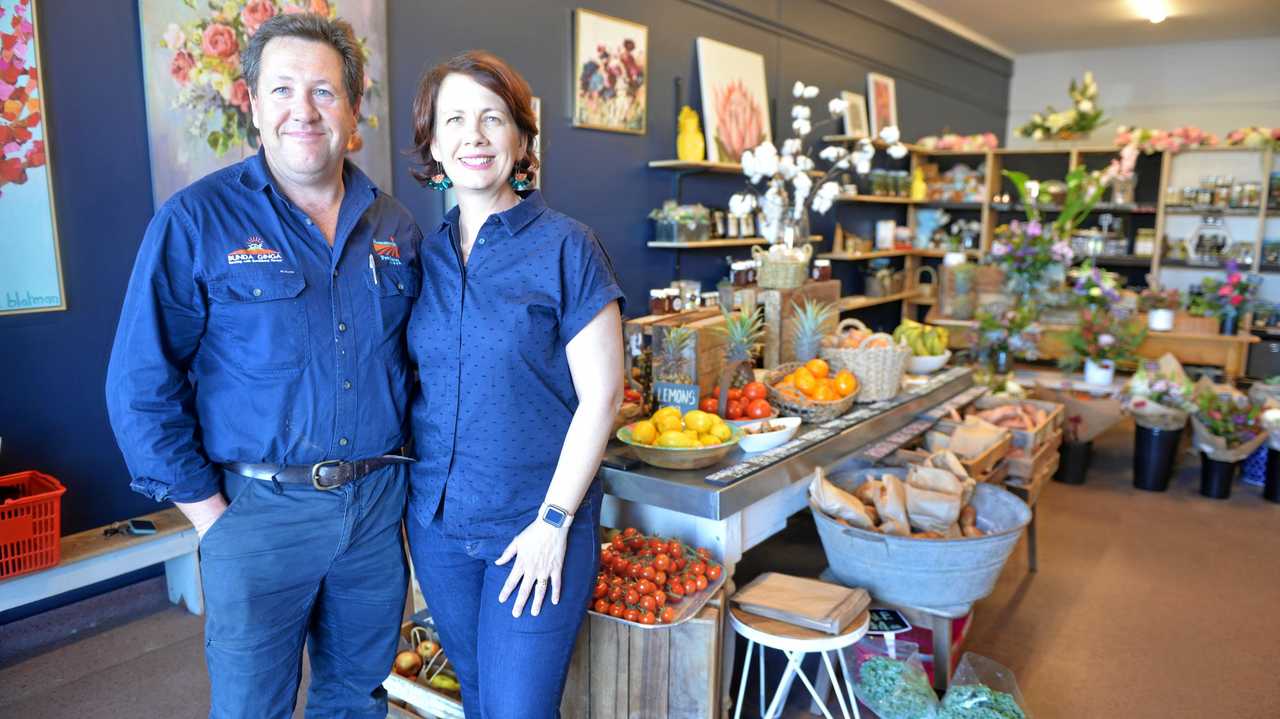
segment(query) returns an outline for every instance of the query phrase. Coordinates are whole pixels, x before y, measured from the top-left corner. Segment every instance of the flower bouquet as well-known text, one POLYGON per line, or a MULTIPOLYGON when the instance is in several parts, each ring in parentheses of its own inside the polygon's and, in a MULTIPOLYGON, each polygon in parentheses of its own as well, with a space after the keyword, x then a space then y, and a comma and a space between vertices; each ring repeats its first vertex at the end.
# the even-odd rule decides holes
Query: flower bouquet
POLYGON ((1138 321, 1119 319, 1107 310, 1085 307, 1079 313, 1079 323, 1062 335, 1069 351, 1058 361, 1061 367, 1072 371, 1084 365, 1085 371, 1085 382, 1089 384, 1108 385, 1113 381, 1116 361, 1133 361, 1135 351, 1145 337, 1146 331, 1138 321))
POLYGON ((1119 126, 1113 143, 1118 147, 1133 147, 1144 154, 1149 154, 1168 151, 1175 154, 1185 149, 1216 146, 1220 143, 1217 135, 1206 132, 1195 126, 1186 126, 1168 130, 1123 126, 1119 126))
POLYGON ((1068 273, 1073 285, 1073 301, 1078 306, 1099 310, 1113 307, 1121 301, 1118 275, 1102 270, 1093 265, 1092 260, 1087 260, 1081 265, 1068 273))
POLYGON ((1018 128, 1018 132, 1021 136, 1038 140, 1072 140, 1085 137, 1105 121, 1103 112, 1097 105, 1098 88, 1091 72, 1085 72, 1082 80, 1079 84, 1073 79, 1069 86, 1069 94, 1073 104, 1072 108, 1060 112, 1049 106, 1044 113, 1035 113, 1029 122, 1018 128))
POLYGON ((924 149, 934 151, 948 151, 981 153, 999 148, 999 141, 994 133, 987 132, 982 134, 962 135, 947 133, 940 136, 931 135, 919 139, 916 144, 924 149))
POLYGON ((1212 278, 1203 278, 1201 288, 1201 308, 1207 308, 1220 319, 1222 334, 1235 334, 1237 317, 1249 311, 1261 281, 1255 275, 1240 272, 1235 260, 1227 260, 1225 279, 1220 281, 1212 278))
POLYGON ((1012 358, 1017 357, 1032 360, 1038 358, 1040 331, 1034 308, 1028 303, 1020 303, 1014 307, 998 312, 979 311, 977 315, 978 324, 972 342, 978 360, 992 368, 995 373, 1002 374, 1010 370, 1012 358))
POLYGON ((1250 455, 1268 436, 1261 422, 1262 407, 1252 402, 1246 397, 1235 392, 1220 393, 1208 382, 1203 380, 1196 388, 1195 402, 1197 408, 1191 417, 1196 447, 1214 461, 1236 463, 1250 455))
POLYGON ((1174 327, 1176 309, 1180 309, 1182 302, 1181 293, 1176 288, 1162 289, 1147 288, 1139 295, 1138 306, 1140 312, 1146 312, 1148 316, 1148 328, 1153 331, 1171 331, 1174 327))
POLYGON ((1157 361, 1140 363, 1136 371, 1121 393, 1124 410, 1132 416, 1139 427, 1162 430, 1177 430, 1183 428, 1190 414, 1198 409, 1194 396, 1194 388, 1180 364, 1171 354, 1166 354, 1157 361))
POLYGON ((1280 150, 1280 127, 1270 128, 1253 126, 1234 130, 1226 135, 1225 145, 1257 149, 1270 148, 1274 150, 1280 150))

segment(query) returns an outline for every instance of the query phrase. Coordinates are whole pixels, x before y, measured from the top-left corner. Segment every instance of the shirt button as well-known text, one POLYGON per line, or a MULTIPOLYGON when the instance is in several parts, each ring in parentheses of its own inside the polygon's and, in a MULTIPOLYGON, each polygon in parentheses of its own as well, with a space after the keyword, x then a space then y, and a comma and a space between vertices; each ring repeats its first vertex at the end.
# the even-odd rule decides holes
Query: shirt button
POLYGON ((259 288, 254 288, 251 293, 255 296, 261 296, 263 291, 259 288))
POLYGON ((403 284, 401 283, 397 283, 397 288, 402 291, 405 289, 403 284))
POLYGON ((312 219, 308 217, 306 220, 306 225, 310 226, 314 224, 312 219))
POLYGON ((348 443, 348 439, 344 437, 343 437, 339 439, 339 445, 342 446, 346 446, 348 443))
POLYGON ((347 326, 343 323, 339 323, 338 327, 339 331, 344 332, 347 330, 347 326))
POLYGON ((338 277, 339 273, 337 269, 335 268, 333 271, 333 277, 336 278, 338 277))
POLYGON ((350 390, 352 386, 352 383, 348 380, 347 380, 343 382, 343 388, 346 390, 350 390))

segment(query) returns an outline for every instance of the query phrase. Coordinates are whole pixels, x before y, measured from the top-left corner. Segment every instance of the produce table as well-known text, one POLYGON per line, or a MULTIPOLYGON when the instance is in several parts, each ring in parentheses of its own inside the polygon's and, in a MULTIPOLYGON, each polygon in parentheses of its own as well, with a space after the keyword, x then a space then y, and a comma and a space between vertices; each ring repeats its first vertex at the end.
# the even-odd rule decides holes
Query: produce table
MULTIPOLYGON (((1173 355, 1184 365, 1221 366, 1228 384, 1246 373, 1249 345, 1260 342, 1260 338, 1249 333, 1230 335, 1172 331, 1168 332, 1149 332, 1136 352, 1139 357, 1157 359, 1167 353, 1173 355)), ((1042 325, 1042 334, 1039 347, 1041 358, 1056 359, 1066 354, 1066 346, 1060 335, 1070 329, 1067 325, 1042 325)), ((976 321, 944 319, 931 316, 925 319, 927 323, 952 328, 974 328, 976 321)), ((949 345, 953 349, 968 348, 972 343, 966 332, 952 332, 949 345)))
MULTIPOLYGON (((721 464, 698 470, 668 470, 641 464, 627 470, 602 465, 600 472, 605 490, 601 524, 613 527, 637 526, 652 534, 677 537, 693 545, 706 547, 724 564, 729 595, 733 592, 732 573, 744 552, 785 528, 788 517, 807 508, 807 480, 818 467, 828 468, 852 456, 861 456, 870 464, 884 458, 908 437, 918 435, 943 415, 942 405, 974 386, 971 369, 954 368, 933 375, 929 381, 885 402, 857 406, 843 417, 820 425, 804 425, 795 439, 780 448, 752 457, 735 450, 721 464)), ((725 640, 721 664, 721 707, 726 708, 728 680, 722 675, 732 672, 734 642, 725 640)), ((630 450, 617 442, 611 444, 606 455, 624 455, 630 450)), ((733 634, 722 621, 722 637, 732 638, 733 634)))

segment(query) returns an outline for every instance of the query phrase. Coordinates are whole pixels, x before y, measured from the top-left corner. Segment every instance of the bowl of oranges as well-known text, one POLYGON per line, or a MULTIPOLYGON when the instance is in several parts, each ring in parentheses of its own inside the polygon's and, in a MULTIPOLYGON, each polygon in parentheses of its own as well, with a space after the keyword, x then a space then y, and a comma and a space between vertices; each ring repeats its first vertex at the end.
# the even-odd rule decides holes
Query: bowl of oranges
POLYGON ((779 408, 781 414, 800 417, 807 422, 820 422, 829 420, 844 414, 851 408, 859 389, 859 382, 851 372, 844 370, 833 372, 827 362, 821 359, 813 359, 803 363, 796 362, 779 365, 766 377, 770 402, 779 408))
POLYGON ((681 414, 680 409, 672 405, 660 409, 650 417, 627 425, 617 431, 616 438, 633 449, 638 459, 654 466, 670 469, 694 469, 707 467, 722 461, 744 435, 742 429, 731 426, 717 415, 695 409, 681 414))

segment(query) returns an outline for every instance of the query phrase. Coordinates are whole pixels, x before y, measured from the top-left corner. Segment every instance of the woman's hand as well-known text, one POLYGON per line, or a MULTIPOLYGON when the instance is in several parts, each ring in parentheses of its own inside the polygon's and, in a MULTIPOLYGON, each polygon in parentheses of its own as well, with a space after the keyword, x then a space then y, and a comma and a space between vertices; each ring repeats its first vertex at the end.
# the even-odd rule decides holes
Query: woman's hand
POLYGON ((558 605, 561 588, 561 574, 567 543, 568 527, 557 528, 538 518, 513 539, 495 563, 502 566, 515 557, 515 562, 498 598, 500 603, 504 603, 515 588, 520 586, 512 608, 512 616, 519 618, 532 592, 531 615, 539 615, 549 582, 551 587, 551 602, 558 605))

